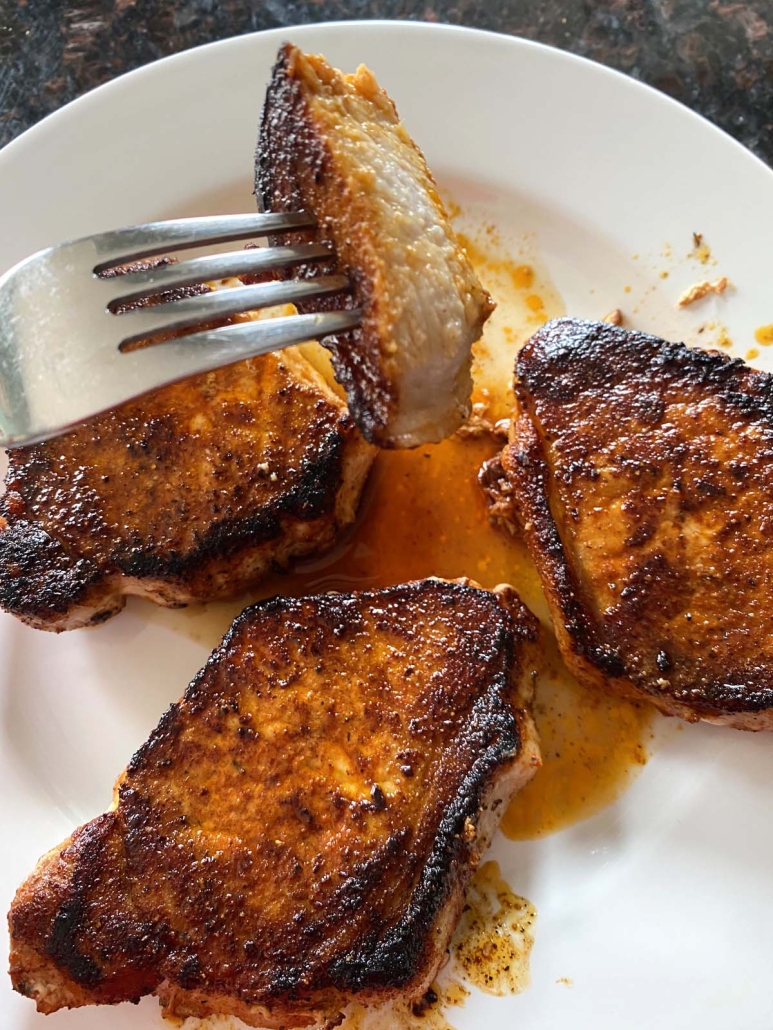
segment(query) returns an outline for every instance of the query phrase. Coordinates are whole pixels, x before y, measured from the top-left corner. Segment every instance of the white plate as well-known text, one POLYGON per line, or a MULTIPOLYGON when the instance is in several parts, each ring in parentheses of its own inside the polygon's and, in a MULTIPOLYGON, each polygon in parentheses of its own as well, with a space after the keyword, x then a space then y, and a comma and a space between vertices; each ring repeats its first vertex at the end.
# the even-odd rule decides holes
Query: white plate
MULTIPOLYGON (((613 72, 563 53, 514 39, 440 26, 372 22, 313 26, 237 38, 178 55, 118 79, 41 122, 0 154, 0 271, 36 248, 72 236, 175 214, 252 208, 250 174, 261 95, 277 47, 287 36, 349 70, 364 60, 377 72, 441 181, 512 235, 530 234, 570 313, 597 318, 613 307, 637 307, 636 325, 694 341, 711 339, 717 328, 697 336, 699 325, 721 320, 744 355, 757 325, 773 322, 773 177, 766 167, 726 136, 679 105, 613 72), (735 292, 680 312, 672 305, 681 290, 707 270, 684 259, 694 230, 704 232, 719 262, 708 275, 729 274, 735 292)), ((495 853, 511 885, 534 902, 539 913, 530 990, 505 1000, 476 994, 450 1017, 456 1027, 619 1030, 738 1027, 769 1030, 773 911, 773 823, 769 817, 773 759, 769 738, 704 727, 666 734, 644 772, 619 802, 593 819, 536 843, 497 842, 495 853)), ((147 619, 138 603, 99 630, 48 636, 0 616, 0 907, 7 910, 13 891, 40 855, 109 803, 113 779, 205 657, 204 648, 147 619)), ((0 1025, 8 1030, 46 1026, 87 1030, 159 1026, 156 1003, 58 1014, 47 1023, 5 983, 0 985, 0 1025)))

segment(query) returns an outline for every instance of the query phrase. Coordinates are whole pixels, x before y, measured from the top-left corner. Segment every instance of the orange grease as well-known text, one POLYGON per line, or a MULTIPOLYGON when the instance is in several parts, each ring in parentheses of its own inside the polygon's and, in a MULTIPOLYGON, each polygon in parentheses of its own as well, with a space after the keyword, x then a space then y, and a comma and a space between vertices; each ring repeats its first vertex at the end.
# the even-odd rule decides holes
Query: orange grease
MULTIPOLYGON (((521 538, 491 527, 477 477, 481 462, 494 455, 500 445, 491 438, 452 438, 439 445, 378 454, 355 525, 329 554, 301 564, 291 573, 273 576, 243 598, 175 611, 142 605, 143 617, 165 624, 211 648, 217 645, 233 619, 247 604, 274 594, 299 595, 324 591, 378 588, 423 576, 470 577, 488 589, 502 582, 511 583, 544 624, 548 624, 547 608, 535 569, 521 538)), ((511 804, 502 822, 506 834, 515 839, 542 836, 595 813, 620 793, 643 762, 649 711, 581 688, 560 662, 550 630, 545 631, 549 668, 538 684, 535 715, 542 742, 544 765, 529 786, 511 804)), ((492 291, 500 306, 486 329, 483 345, 477 345, 475 366, 476 398, 487 392, 491 419, 510 413, 509 384, 517 348, 540 323, 564 313, 562 302, 543 273, 538 277, 533 266, 512 259, 464 236, 460 238, 482 280, 492 291)))
MULTIPOLYGON (((528 605, 546 622, 546 607, 537 574, 522 540, 490 526, 485 503, 476 479, 481 462, 495 453, 498 445, 487 439, 453 439, 411 451, 381 452, 377 458, 356 526, 330 554, 300 565, 293 573, 273 576, 254 592, 238 600, 178 611, 143 606, 143 613, 182 630, 210 647, 215 647, 237 613, 249 602, 278 593, 296 595, 332 590, 370 589, 431 575, 453 578, 467 575, 488 589, 504 581, 513 584, 528 605)), ((503 819, 503 831, 514 840, 542 836, 591 815, 615 799, 646 759, 643 742, 647 735, 649 709, 581 688, 559 660, 551 632, 546 631, 547 671, 538 684, 535 716, 541 739, 544 765, 529 786, 513 800, 503 819)))
POLYGON ((546 670, 539 683, 534 713, 541 742, 543 765, 532 781, 510 802, 502 821, 502 830, 509 839, 518 840, 542 837, 595 814, 618 798, 647 760, 646 746, 653 709, 647 704, 637 705, 580 685, 564 668, 551 635, 546 652, 546 670))

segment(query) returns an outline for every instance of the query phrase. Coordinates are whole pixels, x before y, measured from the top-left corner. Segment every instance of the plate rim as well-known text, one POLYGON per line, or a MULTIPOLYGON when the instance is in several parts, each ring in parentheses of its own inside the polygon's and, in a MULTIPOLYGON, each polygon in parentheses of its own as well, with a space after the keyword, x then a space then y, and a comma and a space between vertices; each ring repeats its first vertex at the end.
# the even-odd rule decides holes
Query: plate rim
MULTIPOLYGON (((175 68, 196 57, 199 50, 219 48, 219 53, 235 46, 248 47, 253 38, 274 38, 277 42, 293 34, 306 35, 362 28, 395 27, 418 36, 424 34, 447 38, 472 35, 483 41, 487 40, 514 53, 539 53, 545 59, 554 59, 570 73, 585 64, 606 73, 615 90, 628 89, 629 95, 644 96, 638 86, 646 93, 655 93, 660 101, 669 102, 681 111, 682 124, 695 126, 702 121, 721 136, 725 136, 751 160, 750 169, 759 164, 767 173, 773 173, 773 169, 730 135, 682 103, 631 77, 592 60, 554 47, 502 33, 443 24, 376 19, 313 23, 282 27, 234 36, 193 47, 153 61, 98 86, 41 119, 0 151, 0 169, 8 169, 8 160, 28 159, 23 146, 36 146, 54 128, 59 135, 68 118, 80 118, 82 110, 88 113, 88 105, 113 104, 125 85, 131 87, 138 80, 151 79, 153 75, 167 74, 169 62, 175 62, 175 68)), ((482 1019, 486 1018, 484 1010, 477 1007, 467 1010, 482 1019)), ((506 1005, 502 1007, 506 1020, 513 1011, 506 1005)), ((768 190, 762 183, 766 180, 759 177, 760 190, 768 190)), ((654 110, 666 111, 663 107, 654 110)))
POLYGON ((158 66, 183 63, 199 52, 248 44, 254 38, 283 40, 295 33, 310 34, 344 30, 390 28, 417 34, 473 36, 497 46, 505 46, 518 50, 542 52, 545 57, 581 68, 584 74, 596 73, 609 77, 618 87, 646 93, 689 120, 702 126, 739 152, 755 167, 767 173, 773 187, 773 168, 727 131, 676 98, 624 72, 590 58, 553 45, 498 31, 448 23, 377 18, 310 22, 254 31, 210 41, 158 58, 125 72, 94 87, 43 117, 0 149, 0 168, 16 158, 17 153, 65 120, 74 117, 121 89, 130 81, 158 74, 158 66))

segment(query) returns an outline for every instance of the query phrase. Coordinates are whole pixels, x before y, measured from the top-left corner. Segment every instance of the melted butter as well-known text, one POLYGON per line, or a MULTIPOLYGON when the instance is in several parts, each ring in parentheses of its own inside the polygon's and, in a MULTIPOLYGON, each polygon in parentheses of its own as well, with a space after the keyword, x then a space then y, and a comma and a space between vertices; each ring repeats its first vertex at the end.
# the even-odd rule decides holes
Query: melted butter
POLYGON ((465 907, 452 946, 454 962, 461 970, 465 979, 486 993, 501 996, 519 993, 529 985, 529 960, 534 938, 532 932, 537 913, 531 903, 515 894, 501 875, 498 863, 490 861, 479 867, 468 889, 465 907))
MULTIPOLYGON (((513 584, 526 604, 548 625, 548 613, 538 576, 522 540, 490 526, 484 497, 476 481, 481 463, 495 454, 501 444, 488 437, 453 437, 441 444, 408 451, 383 451, 376 458, 355 525, 329 554, 298 564, 291 573, 273 576, 239 599, 173 611, 135 600, 135 611, 212 649, 217 645, 235 616, 249 603, 275 594, 298 595, 326 591, 377 588, 430 575, 452 578, 468 576, 488 589, 505 582, 513 584)), ((544 835, 597 812, 622 791, 643 763, 648 710, 582 689, 559 661, 551 633, 545 632, 550 666, 537 687, 536 721, 541 735, 544 767, 512 804, 503 821, 506 834, 517 839, 544 835)), ((563 304, 536 259, 507 259, 493 232, 469 233, 463 239, 480 277, 499 304, 474 357, 475 398, 486 395, 491 419, 510 413, 510 383, 516 350, 540 323, 563 313, 563 304)))
POLYGON ((758 327, 755 331, 755 341, 761 345, 766 346, 773 344, 773 323, 758 327))

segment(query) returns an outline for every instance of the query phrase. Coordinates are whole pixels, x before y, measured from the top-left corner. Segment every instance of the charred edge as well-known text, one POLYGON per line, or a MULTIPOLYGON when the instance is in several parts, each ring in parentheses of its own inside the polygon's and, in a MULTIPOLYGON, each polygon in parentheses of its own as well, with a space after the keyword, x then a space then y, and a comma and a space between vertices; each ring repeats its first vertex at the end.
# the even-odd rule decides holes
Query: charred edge
POLYGON ((187 707, 194 713, 207 705, 209 692, 207 688, 211 670, 217 667, 233 647, 238 645, 239 640, 252 623, 264 613, 283 612, 292 607, 327 599, 327 594, 309 597, 293 598, 275 597, 248 607, 233 621, 217 648, 212 651, 205 664, 193 678, 180 701, 172 703, 164 713, 147 740, 132 757, 127 767, 126 776, 119 789, 120 797, 124 797, 127 791, 132 790, 131 779, 151 760, 155 750, 172 742, 182 729, 183 708, 187 707))
POLYGON ((85 907, 82 898, 76 897, 65 902, 59 909, 54 917, 52 929, 45 945, 45 950, 58 966, 65 970, 76 983, 86 987, 94 987, 101 980, 101 970, 91 958, 81 953, 76 943, 76 939, 84 921, 85 907))
MULTIPOLYGON (((343 463, 351 423, 345 418, 340 420, 338 428, 328 433, 313 457, 305 457, 300 464, 301 475, 296 483, 272 504, 246 518, 225 520, 209 526, 188 553, 172 551, 162 554, 152 553, 140 539, 128 554, 118 554, 100 567, 90 560, 70 553, 61 543, 35 524, 8 516, 8 527, 0 533, 0 608, 20 616, 45 618, 66 613, 74 606, 88 601, 93 590, 115 573, 139 579, 157 578, 183 581, 201 574, 202 565, 233 557, 246 548, 256 547, 281 537, 286 519, 311 522, 333 512, 337 495, 343 481, 343 463)), ((111 603, 105 619, 114 611, 115 605, 111 603)))
POLYGON ((125 557, 116 558, 116 566, 123 575, 140 579, 162 577, 184 580, 201 572, 202 564, 230 558, 245 548, 255 547, 281 537, 284 519, 293 519, 310 522, 332 513, 337 495, 343 481, 343 464, 347 438, 345 422, 327 435, 313 458, 304 457, 300 463, 301 475, 298 481, 272 504, 246 518, 225 520, 210 526, 199 538, 195 547, 187 553, 173 552, 162 555, 150 553, 139 548, 125 557))
MULTIPOLYGON (((358 947, 334 962, 327 972, 334 985, 344 991, 356 992, 368 988, 402 989, 422 974, 429 958, 427 950, 428 937, 437 917, 470 860, 470 845, 465 841, 463 831, 468 821, 476 825, 487 790, 498 768, 517 754, 521 744, 517 719, 507 700, 508 676, 500 673, 485 696, 477 700, 468 718, 466 735, 459 743, 469 755, 478 755, 451 804, 444 814, 407 912, 398 924, 384 929, 375 927, 369 937, 358 943, 358 947)), ((511 634, 502 628, 500 635, 512 662, 514 642, 511 634)))
POLYGON ((274 161, 273 146, 273 130, 279 121, 287 118, 290 112, 302 102, 299 85, 290 72, 291 44, 284 44, 279 50, 272 70, 261 113, 255 157, 255 191, 259 204, 266 209, 276 209, 272 205, 282 203, 287 205, 283 210, 292 210, 293 201, 297 203, 300 199, 296 183, 286 183, 287 194, 282 198, 277 187, 277 168, 274 161), (295 189, 294 195, 289 192, 293 185, 295 189))
POLYGON ((211 668, 219 663, 242 628, 244 612, 234 622, 221 643, 211 654, 203 668, 199 671, 190 683, 180 701, 172 703, 163 714, 146 742, 135 752, 127 766, 126 774, 119 787, 119 795, 123 800, 130 792, 136 796, 130 782, 151 760, 156 749, 172 744, 182 730, 183 706, 189 706, 195 711, 206 705, 207 695, 206 687, 211 668))
POLYGON ((0 608, 17 615, 45 619, 68 611, 73 605, 87 596, 102 577, 98 569, 89 559, 73 557, 61 544, 38 526, 26 521, 13 521, 9 516, 7 528, 0 533, 0 608))
POLYGON ((521 398, 519 424, 523 443, 508 445, 508 457, 518 482, 518 502, 516 509, 522 527, 529 522, 532 528, 525 534, 531 550, 539 553, 549 570, 546 577, 561 613, 564 628, 569 638, 573 652, 589 661, 609 676, 618 677, 625 675, 625 664, 618 653, 604 646, 598 639, 596 627, 591 624, 588 614, 589 607, 578 578, 568 559, 558 527, 549 505, 551 473, 535 427, 526 407, 525 398, 521 398))
POLYGON ((89 928, 88 895, 101 870, 103 847, 113 828, 115 817, 111 812, 97 818, 76 832, 75 838, 69 846, 77 851, 66 896, 53 917, 51 928, 44 945, 45 953, 78 984, 85 987, 94 988, 102 979, 102 972, 98 964, 79 947, 79 939, 87 935, 89 928), (81 866, 79 859, 80 854, 89 855, 89 861, 81 866))
POLYGON ((483 601, 505 621, 507 632, 512 640, 526 639, 532 641, 537 639, 536 624, 527 609, 521 604, 527 625, 514 620, 509 611, 489 592, 466 584, 430 579, 424 579, 381 590, 348 594, 331 593, 298 597, 274 596, 248 607, 234 620, 220 644, 211 654, 203 667, 192 680, 180 701, 170 705, 147 740, 133 756, 127 768, 127 776, 120 790, 129 789, 129 781, 152 757, 153 750, 171 740, 180 731, 183 705, 196 712, 207 703, 210 669, 217 667, 253 625, 268 617, 293 616, 301 624, 309 612, 337 627, 340 631, 360 624, 362 609, 373 601, 386 604, 397 601, 407 605, 430 588, 449 604, 468 604, 483 601))
POLYGON ((530 622, 529 628, 522 630, 492 592, 469 584, 429 577, 373 591, 355 591, 348 594, 330 593, 292 597, 278 595, 258 602, 246 608, 234 621, 218 650, 212 655, 208 664, 215 660, 220 651, 228 648, 242 630, 265 614, 290 614, 302 616, 308 608, 313 608, 321 614, 349 618, 348 611, 358 611, 374 601, 387 605, 394 602, 401 602, 407 605, 430 589, 440 598, 450 604, 468 604, 481 601, 492 607, 492 611, 503 612, 508 618, 510 632, 516 637, 525 632, 530 640, 536 639, 535 621, 519 598, 520 607, 530 622))
MULTIPOLYGON (((701 684, 699 693, 689 686, 673 688, 665 695, 688 706, 698 713, 710 716, 731 713, 759 713, 773 708, 773 688, 759 685, 753 681, 759 677, 759 670, 751 670, 748 678, 743 678, 743 672, 734 674, 727 680, 737 680, 737 682, 713 681, 701 684)), ((665 692, 648 691, 655 697, 663 697, 665 692)))
MULTIPOLYGON (((325 141, 314 129, 313 117, 294 72, 293 47, 286 43, 280 50, 273 69, 261 116, 255 162, 255 192, 262 209, 280 211, 310 209, 319 218, 314 196, 332 176, 332 159, 325 141)), ((365 330, 361 328, 323 338, 320 342, 331 352, 335 376, 346 392, 350 409, 360 430, 367 441, 380 446, 393 446, 386 433, 390 412, 395 400, 393 391, 369 356, 373 348, 365 330)), ((305 278, 340 273, 348 276, 352 285, 351 292, 338 296, 318 298, 311 302, 297 305, 300 311, 336 311, 359 307, 368 312, 372 306, 371 285, 361 271, 338 260, 290 269, 284 274, 305 278)), ((335 246, 336 241, 321 218, 316 238, 335 246)), ((271 239, 272 244, 301 242, 308 236, 304 232, 271 239)))
POLYGON ((551 321, 535 333, 520 353, 516 363, 516 375, 531 395, 560 402, 570 400, 586 390, 602 391, 618 380, 623 366, 651 373, 653 383, 669 380, 713 392, 729 406, 746 418, 773 422, 773 375, 750 368, 742 360, 719 352, 691 348, 682 343, 672 343, 646 333, 633 332, 605 323, 596 323, 566 318, 551 321))

